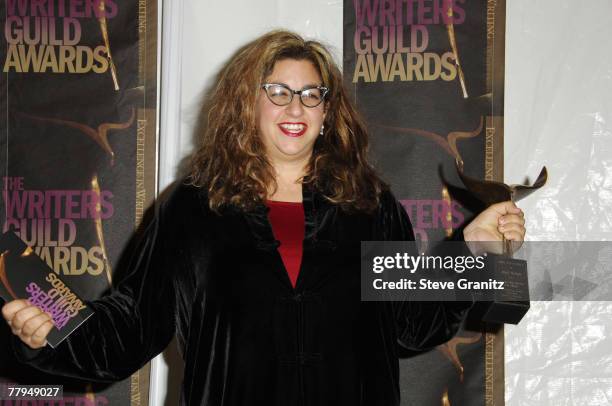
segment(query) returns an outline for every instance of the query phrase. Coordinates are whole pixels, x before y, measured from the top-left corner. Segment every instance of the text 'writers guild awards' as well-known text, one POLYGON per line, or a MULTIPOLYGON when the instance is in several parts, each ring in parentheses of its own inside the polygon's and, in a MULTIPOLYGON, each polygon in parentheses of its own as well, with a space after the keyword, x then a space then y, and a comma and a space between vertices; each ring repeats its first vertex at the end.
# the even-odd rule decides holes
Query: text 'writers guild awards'
MULTIPOLYGON (((518 324, 530 307, 527 262, 524 260, 512 258, 513 254, 518 244, 504 238, 502 242, 476 243, 476 251, 485 252, 487 256, 485 268, 488 271, 483 274, 484 281, 490 278, 504 282, 504 290, 495 291, 492 300, 479 301, 476 294, 475 315, 485 322, 518 324)), ((463 163, 457 160, 457 169, 459 176, 470 193, 476 198, 487 206, 504 201, 510 201, 517 202, 543 186, 547 180, 547 170, 544 166, 533 185, 507 185, 501 182, 474 179, 465 175, 463 171, 463 163)))

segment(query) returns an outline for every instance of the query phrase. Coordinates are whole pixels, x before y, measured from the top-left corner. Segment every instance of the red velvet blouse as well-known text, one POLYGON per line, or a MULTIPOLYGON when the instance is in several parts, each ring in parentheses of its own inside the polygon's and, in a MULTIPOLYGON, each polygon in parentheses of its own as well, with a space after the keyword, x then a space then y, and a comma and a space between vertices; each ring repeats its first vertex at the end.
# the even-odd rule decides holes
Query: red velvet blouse
POLYGON ((278 249, 293 287, 295 288, 302 260, 305 223, 303 203, 299 202, 292 202, 272 201, 268 200, 266 204, 269 209, 268 217, 273 230, 274 237, 281 243, 278 249))

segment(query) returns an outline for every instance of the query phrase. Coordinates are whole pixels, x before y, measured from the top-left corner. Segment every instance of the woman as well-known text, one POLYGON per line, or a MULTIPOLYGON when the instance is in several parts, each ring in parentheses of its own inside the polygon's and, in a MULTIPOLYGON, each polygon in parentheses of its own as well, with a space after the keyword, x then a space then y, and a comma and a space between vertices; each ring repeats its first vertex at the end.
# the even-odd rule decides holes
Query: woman
MULTIPOLYGON (((51 325, 48 315, 20 300, 5 305, 2 311, 12 330, 26 345, 15 345, 21 358, 44 370, 88 379, 115 380, 124 379, 164 349, 175 333, 186 361, 181 403, 192 405, 399 405, 397 343, 411 349, 430 348, 449 339, 456 331, 468 306, 463 303, 400 303, 360 301, 360 240, 414 240, 407 215, 366 160, 367 138, 365 128, 345 94, 340 73, 324 46, 282 30, 264 35, 241 49, 223 71, 215 88, 202 146, 195 156, 190 180, 179 185, 160 207, 130 265, 130 273, 108 297, 90 303, 96 314, 54 351, 43 344, 51 325)), ((465 240, 499 240, 503 236, 521 242, 525 233, 522 213, 510 202, 489 207, 464 229, 465 240)))

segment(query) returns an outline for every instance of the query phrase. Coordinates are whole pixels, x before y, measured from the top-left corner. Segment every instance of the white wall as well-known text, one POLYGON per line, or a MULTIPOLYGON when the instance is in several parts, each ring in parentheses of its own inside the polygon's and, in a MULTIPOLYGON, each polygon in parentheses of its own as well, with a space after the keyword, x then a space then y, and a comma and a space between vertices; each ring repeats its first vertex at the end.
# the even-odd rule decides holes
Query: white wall
MULTIPOLYGON (((609 40, 612 36, 612 26, 607 19, 612 13, 612 2, 608 0, 560 1, 507 0, 506 105, 505 173, 507 181, 520 183, 525 175, 536 176, 543 164, 549 169, 549 183, 545 188, 519 204, 526 211, 528 239, 535 241, 585 241, 612 240, 612 55, 609 40)), ((518 326, 507 326, 505 351, 506 367, 506 405, 519 406, 612 405, 612 302, 536 302, 518 326)))
MULTIPOLYGON (((506 100, 505 181, 522 182, 525 175, 536 176, 541 166, 546 164, 550 173, 549 186, 519 204, 526 211, 528 237, 534 240, 612 240, 612 55, 608 42, 612 35, 612 2, 608 0, 573 1, 569 0, 507 0, 506 100)), ((200 101, 214 74, 238 47, 269 29, 284 27, 324 41, 336 48, 339 63, 342 51, 342 1, 242 0, 231 2, 196 0, 166 0, 164 6, 164 26, 160 168, 160 188, 174 179, 178 162, 192 147, 192 133, 200 101)), ((506 397, 508 405, 604 405, 612 402, 612 310, 607 303, 554 303, 536 303, 520 325, 506 327, 506 397)), ((152 379, 152 405, 165 404, 165 363, 156 361, 152 379)))

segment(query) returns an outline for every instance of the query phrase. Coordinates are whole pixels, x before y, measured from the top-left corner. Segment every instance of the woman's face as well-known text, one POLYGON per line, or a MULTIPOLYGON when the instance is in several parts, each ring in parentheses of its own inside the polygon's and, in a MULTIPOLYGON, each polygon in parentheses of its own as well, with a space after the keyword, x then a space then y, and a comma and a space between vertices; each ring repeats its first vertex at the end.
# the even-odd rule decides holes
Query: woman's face
MULTIPOLYGON (((259 133, 265 147, 267 156, 271 163, 301 161, 308 160, 312 153, 314 144, 319 133, 325 117, 325 101, 315 107, 306 107, 301 103, 299 95, 294 94, 292 101, 286 106, 277 106, 269 100, 264 89, 261 89, 257 102, 256 117, 259 133)), ((304 60, 285 59, 277 62, 274 66, 272 73, 266 78, 265 83, 283 84, 294 90, 300 90, 309 87, 322 85, 321 78, 316 68, 310 61, 304 60)))

